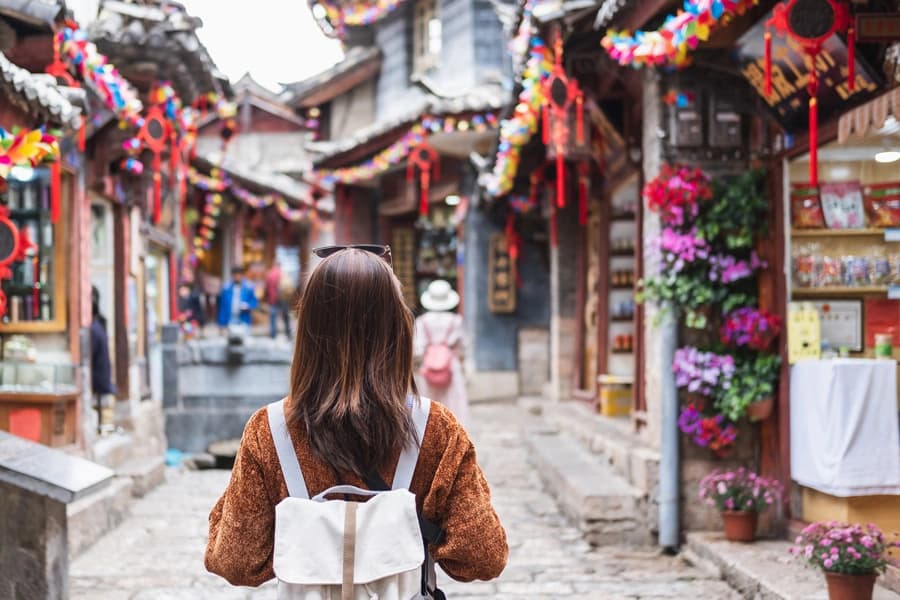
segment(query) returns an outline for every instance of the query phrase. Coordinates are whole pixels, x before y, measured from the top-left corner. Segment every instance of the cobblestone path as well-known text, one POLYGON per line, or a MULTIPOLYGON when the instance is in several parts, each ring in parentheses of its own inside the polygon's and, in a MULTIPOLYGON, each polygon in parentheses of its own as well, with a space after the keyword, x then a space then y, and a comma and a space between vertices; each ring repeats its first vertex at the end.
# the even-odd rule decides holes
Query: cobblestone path
MULTIPOLYGON (((653 549, 639 550, 611 547, 592 550, 558 511, 552 498, 543 491, 538 475, 530 465, 520 432, 523 415, 515 405, 476 405, 472 412, 473 432, 481 462, 491 484, 496 507, 507 530, 511 548, 510 564, 498 581, 458 584, 444 576, 440 581, 450 600, 498 598, 547 599, 575 596, 602 600, 685 599, 727 600, 739 598, 727 585, 684 563, 681 559, 658 555, 653 549)), ((229 473, 222 471, 170 471, 167 483, 133 505, 130 517, 72 563, 72 600, 239 600, 275 599, 275 587, 269 584, 257 589, 233 588, 218 577, 206 573, 202 562, 209 510, 228 482, 229 473)))

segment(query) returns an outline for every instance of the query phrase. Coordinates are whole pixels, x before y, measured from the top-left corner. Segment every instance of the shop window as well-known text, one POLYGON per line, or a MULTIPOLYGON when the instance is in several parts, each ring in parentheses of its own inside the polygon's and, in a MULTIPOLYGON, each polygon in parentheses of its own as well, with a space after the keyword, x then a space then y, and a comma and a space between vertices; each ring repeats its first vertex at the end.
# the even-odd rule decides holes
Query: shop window
POLYGON ((413 76, 419 76, 438 66, 442 43, 442 26, 437 7, 437 0, 420 0, 414 3, 413 24, 413 76))
POLYGON ((71 177, 63 173, 62 215, 55 225, 50 221, 50 177, 48 169, 14 169, 7 181, 7 189, 0 197, 0 201, 10 210, 10 218, 22 232, 26 232, 35 246, 24 261, 10 264, 11 278, 3 280, 2 286, 8 302, 7 313, 3 318, 4 330, 10 332, 64 331, 66 324, 65 296, 66 292, 63 265, 66 250, 65 223, 65 209, 70 200, 68 193, 71 177))

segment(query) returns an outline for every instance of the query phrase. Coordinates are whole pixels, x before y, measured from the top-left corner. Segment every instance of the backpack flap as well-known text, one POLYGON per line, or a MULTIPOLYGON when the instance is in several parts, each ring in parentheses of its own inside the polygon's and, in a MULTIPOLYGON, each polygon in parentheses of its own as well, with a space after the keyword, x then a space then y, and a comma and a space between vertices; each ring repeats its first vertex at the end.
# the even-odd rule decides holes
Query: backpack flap
MULTIPOLYGON (((343 578, 343 559, 345 514, 348 502, 337 500, 320 502, 288 496, 276 506, 276 521, 274 545, 274 570, 278 579, 289 584, 306 585, 341 585, 343 578)), ((399 489, 380 493, 367 502, 358 505, 356 520, 356 536, 353 583, 363 584, 421 568, 425 557, 415 504, 415 496, 407 490, 399 489)))

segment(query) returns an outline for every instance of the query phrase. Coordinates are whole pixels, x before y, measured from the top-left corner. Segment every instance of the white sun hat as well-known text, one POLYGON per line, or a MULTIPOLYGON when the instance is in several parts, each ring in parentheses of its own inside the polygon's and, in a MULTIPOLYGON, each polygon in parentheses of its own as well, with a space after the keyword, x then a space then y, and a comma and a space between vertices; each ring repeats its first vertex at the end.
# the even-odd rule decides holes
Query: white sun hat
POLYGON ((453 290, 449 282, 442 280, 435 280, 430 283, 428 287, 421 297, 421 303, 424 308, 429 311, 450 311, 458 306, 460 299, 459 294, 453 290))

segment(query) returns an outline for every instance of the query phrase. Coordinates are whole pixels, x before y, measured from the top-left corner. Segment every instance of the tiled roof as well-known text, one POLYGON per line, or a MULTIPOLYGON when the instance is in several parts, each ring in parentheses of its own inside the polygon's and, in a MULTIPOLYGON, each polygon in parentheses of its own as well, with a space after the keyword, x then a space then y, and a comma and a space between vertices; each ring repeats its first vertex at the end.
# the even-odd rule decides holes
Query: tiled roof
POLYGON ((381 58, 381 50, 376 46, 356 46, 348 49, 343 59, 331 67, 309 78, 299 82, 284 84, 283 101, 295 104, 302 101, 305 97, 310 95, 324 87, 335 82, 359 67, 381 58))
POLYGON ((496 85, 484 85, 474 88, 461 96, 450 98, 444 98, 431 94, 427 95, 407 110, 397 114, 391 118, 379 121, 368 127, 359 130, 354 136, 338 140, 307 143, 307 149, 317 154, 313 162, 319 163, 349 151, 397 128, 414 122, 424 115, 450 115, 466 113, 499 110, 509 103, 509 92, 496 85))
POLYGON ((79 127, 82 109, 72 102, 84 103, 84 90, 59 86, 52 75, 32 73, 10 62, 4 54, 0 52, 0 77, 4 84, 27 104, 29 110, 43 118, 67 128, 75 129, 79 127))
POLYGON ((597 14, 594 24, 594 29, 601 29, 608 26, 621 9, 625 8, 633 0, 604 0, 604 1, 597 14))

